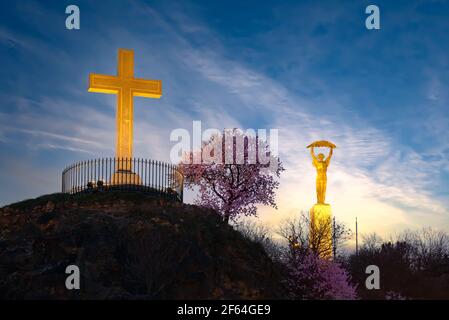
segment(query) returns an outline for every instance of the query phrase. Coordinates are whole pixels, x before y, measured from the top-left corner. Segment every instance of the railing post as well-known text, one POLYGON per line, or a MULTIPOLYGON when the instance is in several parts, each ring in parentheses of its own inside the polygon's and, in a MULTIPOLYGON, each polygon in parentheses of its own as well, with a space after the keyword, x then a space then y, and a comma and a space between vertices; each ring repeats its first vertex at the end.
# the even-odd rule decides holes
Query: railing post
POLYGON ((181 196, 181 202, 183 202, 183 195, 184 183, 183 185, 184 180, 184 176, 180 171, 180 180, 181 196))
POLYGON ((153 188, 153 179, 154 175, 153 174, 153 160, 150 160, 149 163, 149 185, 152 190, 153 188))
POLYGON ((65 189, 64 178, 65 168, 62 173, 61 180, 61 188, 63 193, 65 193, 65 189))
POLYGON ((161 191, 162 186, 161 179, 162 178, 161 175, 162 168, 161 163, 159 160, 157 163, 158 173, 159 171, 157 182, 159 189, 159 193, 161 193, 162 189, 161 191))

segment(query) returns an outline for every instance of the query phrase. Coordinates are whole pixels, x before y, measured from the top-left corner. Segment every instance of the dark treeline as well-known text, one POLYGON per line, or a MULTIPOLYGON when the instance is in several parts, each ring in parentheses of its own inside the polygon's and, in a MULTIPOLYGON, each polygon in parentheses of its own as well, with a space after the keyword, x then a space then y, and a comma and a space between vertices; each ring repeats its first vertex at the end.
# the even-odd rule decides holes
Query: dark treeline
POLYGON ((383 240, 374 233, 364 238, 363 244, 358 254, 352 254, 347 257, 342 257, 342 261, 350 272, 353 282, 358 285, 357 289, 359 297, 363 299, 449 299, 449 236, 443 232, 427 228, 416 231, 408 231, 404 232, 394 239, 383 240), (377 265, 380 270, 380 290, 367 290, 365 284, 367 276, 365 270, 367 265, 377 265))
MULTIPOLYGON (((449 299, 449 237, 447 233, 429 228, 413 231, 405 231, 393 238, 386 240, 375 234, 371 234, 363 237, 358 253, 345 251, 346 242, 353 237, 353 233, 341 223, 337 223, 335 228, 336 256, 332 263, 336 265, 348 274, 347 285, 340 279, 334 277, 335 271, 330 271, 334 266, 327 264, 325 270, 324 280, 314 275, 319 285, 333 289, 332 294, 309 296, 297 296, 293 298, 320 299, 339 299, 350 296, 339 294, 347 292, 348 286, 353 286, 357 293, 357 299, 449 299), (365 283, 368 276, 365 269, 370 265, 376 265, 380 271, 380 289, 367 290, 365 283)), ((308 227, 310 223, 307 213, 303 213, 298 218, 287 220, 276 233, 285 240, 282 245, 279 241, 273 240, 271 230, 255 223, 239 223, 235 226, 246 237, 263 245, 269 256, 290 268, 292 257, 301 257, 295 260, 293 276, 289 275, 289 282, 297 281, 307 293, 317 287, 316 283, 304 283, 302 274, 309 272, 306 278, 310 278, 310 269, 318 268, 321 262, 308 258, 307 251, 318 256, 322 253, 318 247, 328 251, 332 249, 321 245, 318 240, 325 237, 319 237, 310 238, 308 227)), ((322 232, 330 232, 327 225, 322 232)))

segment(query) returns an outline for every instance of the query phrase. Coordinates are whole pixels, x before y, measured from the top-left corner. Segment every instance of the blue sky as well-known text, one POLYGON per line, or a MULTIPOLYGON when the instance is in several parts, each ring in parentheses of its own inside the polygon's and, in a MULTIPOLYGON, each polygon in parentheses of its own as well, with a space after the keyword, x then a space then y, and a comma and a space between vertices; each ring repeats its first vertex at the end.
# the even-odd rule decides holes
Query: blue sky
POLYGON ((201 120, 204 127, 223 128, 227 127, 279 129, 280 154, 286 168, 278 194, 279 210, 261 208, 260 221, 274 227, 284 218, 308 209, 314 202, 314 172, 305 146, 315 139, 328 139, 338 145, 329 172, 328 198, 337 217, 350 224, 358 215, 362 231, 389 234, 408 228, 431 226, 449 231, 449 89, 449 1, 192 1, 26 1, 0 4, 0 55, 2 63, 0 82, 0 205, 60 190, 60 175, 63 168, 74 161, 114 155, 115 96, 87 93, 88 73, 116 74, 117 48, 132 48, 135 52, 136 77, 163 80, 163 96, 160 100, 135 98, 135 155, 168 161, 172 144, 169 140, 170 131, 177 128, 191 129, 193 120, 201 120), (379 5, 381 13, 381 30, 369 31, 365 28, 365 7, 370 4, 379 5), (81 29, 69 31, 65 27, 65 7, 70 4, 77 4, 81 11, 81 29))

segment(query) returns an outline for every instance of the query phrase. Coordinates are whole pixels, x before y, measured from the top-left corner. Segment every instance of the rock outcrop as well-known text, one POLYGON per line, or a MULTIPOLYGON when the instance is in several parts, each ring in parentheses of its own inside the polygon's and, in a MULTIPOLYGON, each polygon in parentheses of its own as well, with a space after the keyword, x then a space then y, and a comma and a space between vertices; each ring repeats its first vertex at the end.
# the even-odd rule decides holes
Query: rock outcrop
POLYGON ((0 209, 0 299, 276 299, 285 297, 281 284, 281 269, 267 255, 261 246, 246 239, 231 227, 223 223, 214 211, 142 194, 110 193, 97 193, 71 196, 63 194, 49 195, 11 205, 0 209), (66 267, 73 264, 79 267, 81 275, 81 290, 66 290, 66 267))

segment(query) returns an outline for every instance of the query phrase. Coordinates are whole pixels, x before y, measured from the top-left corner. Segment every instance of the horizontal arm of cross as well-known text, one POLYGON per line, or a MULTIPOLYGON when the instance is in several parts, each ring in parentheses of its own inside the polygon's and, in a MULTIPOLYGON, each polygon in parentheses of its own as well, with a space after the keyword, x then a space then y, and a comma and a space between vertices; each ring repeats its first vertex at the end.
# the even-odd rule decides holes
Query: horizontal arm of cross
POLYGON ((162 81, 160 80, 153 80, 137 79, 133 79, 129 81, 129 84, 134 96, 144 97, 151 98, 160 98, 162 94, 162 81))
POLYGON ((90 74, 89 79, 89 87, 88 91, 92 92, 113 94, 117 94, 120 90, 124 90, 128 89, 132 91, 133 96, 145 97, 150 98, 160 98, 162 93, 162 80, 129 79, 124 79, 120 77, 114 76, 94 74, 90 74))
POLYGON ((89 74, 89 85, 88 92, 106 93, 111 94, 116 94, 122 89, 123 85, 121 79, 115 76, 104 75, 96 74, 89 74))

